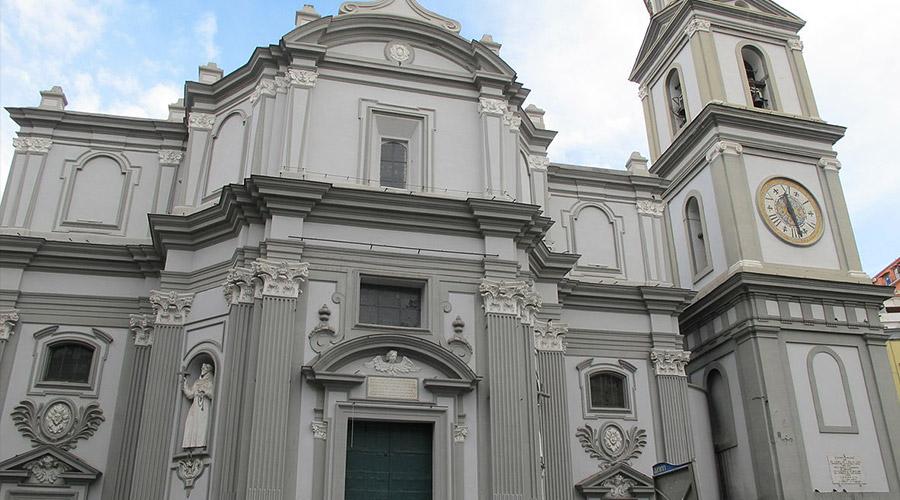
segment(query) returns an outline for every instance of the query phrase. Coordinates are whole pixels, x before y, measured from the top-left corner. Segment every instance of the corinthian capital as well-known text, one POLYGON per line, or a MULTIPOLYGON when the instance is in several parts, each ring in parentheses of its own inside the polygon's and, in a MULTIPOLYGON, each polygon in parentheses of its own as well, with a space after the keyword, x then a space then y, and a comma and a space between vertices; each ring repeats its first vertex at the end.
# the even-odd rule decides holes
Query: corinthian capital
POLYGON ((483 114, 502 116, 508 111, 508 106, 506 101, 500 99, 485 97, 481 97, 479 101, 479 111, 483 114))
POLYGON ((262 281, 262 287, 256 290, 257 296, 266 296, 296 298, 300 295, 299 284, 309 276, 309 263, 289 263, 285 261, 273 261, 265 259, 257 259, 253 264, 252 268, 253 276, 262 281))
POLYGON ((152 332, 155 325, 153 316, 146 314, 131 314, 129 323, 134 339, 135 346, 149 346, 153 344, 152 332))
POLYGON ((15 327, 19 320, 18 310, 14 309, 0 313, 0 340, 8 340, 14 331, 15 327))
POLYGON ((240 267, 236 267, 229 271, 223 284, 223 292, 227 303, 231 305, 243 303, 253 303, 255 292, 255 285, 257 281, 254 277, 254 273, 251 269, 240 267))
POLYGON ((690 361, 690 351, 661 349, 653 349, 650 353, 650 358, 655 368, 656 375, 686 376, 684 368, 686 364, 690 361))
POLYGON ((174 291, 151 291, 149 299, 156 312, 156 325, 183 325, 186 318, 190 311, 194 297, 194 293, 178 293, 174 291))
POLYGON ((568 332, 567 325, 550 321, 545 322, 539 321, 535 321, 534 328, 534 346, 537 351, 565 352, 565 336, 568 332))
POLYGON ((483 279, 479 290, 482 296, 485 314, 505 314, 518 316, 524 324, 530 325, 534 324, 534 316, 542 305, 542 297, 534 290, 533 284, 520 280, 510 281, 483 279))
POLYGON ((52 140, 48 138, 36 137, 25 137, 21 138, 13 138, 13 145, 16 152, 23 153, 46 154, 52 145, 52 140))

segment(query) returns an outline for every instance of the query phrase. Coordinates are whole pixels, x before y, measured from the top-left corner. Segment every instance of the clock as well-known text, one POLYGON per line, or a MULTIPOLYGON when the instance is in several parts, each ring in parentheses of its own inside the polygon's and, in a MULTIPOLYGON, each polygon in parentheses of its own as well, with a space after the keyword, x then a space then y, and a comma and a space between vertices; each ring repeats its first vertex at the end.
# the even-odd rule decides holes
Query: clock
POLYGON ((757 194, 757 204, 759 213, 768 228, 778 237, 791 244, 801 246, 808 246, 818 242, 824 230, 824 221, 819 205, 813 196, 804 186, 793 180, 783 177, 775 177, 764 182, 760 187, 757 194))

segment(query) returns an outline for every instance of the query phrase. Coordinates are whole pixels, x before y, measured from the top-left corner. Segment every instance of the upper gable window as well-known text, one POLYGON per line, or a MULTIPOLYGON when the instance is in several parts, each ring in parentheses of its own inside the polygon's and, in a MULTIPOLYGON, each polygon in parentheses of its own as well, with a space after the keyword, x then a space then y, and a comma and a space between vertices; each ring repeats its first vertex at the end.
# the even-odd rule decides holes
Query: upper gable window
POLYGON ((381 145, 380 164, 380 185, 385 187, 402 188, 406 188, 407 184, 408 161, 409 151, 408 141, 389 139, 382 139, 381 145))
POLYGON ((48 347, 44 373, 41 380, 45 382, 60 382, 78 384, 86 384, 90 383, 93 360, 95 349, 87 344, 76 342, 59 342, 48 347))
POLYGON ((756 108, 767 109, 774 109, 772 98, 771 80, 768 72, 763 54, 757 48, 750 46, 746 46, 741 49, 742 61, 746 78, 746 83, 751 104, 756 108))
POLYGON ((667 95, 669 100, 669 107, 675 133, 683 128, 687 122, 687 113, 684 95, 679 73, 677 69, 672 69, 667 79, 666 84, 667 95))

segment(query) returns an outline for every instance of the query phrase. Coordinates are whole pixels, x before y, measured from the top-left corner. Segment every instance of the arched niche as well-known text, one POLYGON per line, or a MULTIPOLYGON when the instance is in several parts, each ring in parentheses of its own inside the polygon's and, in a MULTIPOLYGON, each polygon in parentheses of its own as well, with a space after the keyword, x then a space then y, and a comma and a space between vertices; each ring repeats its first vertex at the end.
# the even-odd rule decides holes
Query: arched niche
POLYGON ((604 204, 595 202, 577 203, 564 219, 570 243, 570 252, 582 255, 575 268, 581 272, 620 276, 625 274, 622 250, 624 244, 622 237, 624 231, 621 217, 616 216, 612 210, 604 204))
POLYGON ((519 157, 517 170, 518 172, 518 192, 516 198, 518 202, 531 204, 533 201, 533 191, 531 175, 527 156, 524 154, 520 154, 519 157))
POLYGON ((846 368, 840 356, 831 348, 824 346, 819 346, 810 350, 807 356, 807 369, 819 431, 823 433, 840 433, 853 434, 858 433, 858 426, 847 374, 846 368))
POLYGON ((212 134, 204 197, 211 195, 219 191, 223 186, 241 181, 241 168, 244 163, 246 131, 246 117, 242 111, 234 111, 218 123, 212 134))
POLYGON ((60 229, 85 230, 107 233, 124 233, 127 213, 130 205, 132 189, 140 180, 139 169, 132 166, 125 156, 113 152, 93 151, 81 156, 73 162, 64 165, 61 177, 66 182, 62 194, 58 223, 60 229))
POLYGON ((668 103, 669 115, 670 122, 673 135, 677 134, 686 124, 688 120, 688 109, 685 89, 680 72, 680 67, 673 67, 668 74, 665 84, 666 95, 668 103))
POLYGON ((748 43, 742 43, 737 46, 737 55, 746 98, 749 106, 763 109, 778 110, 779 106, 775 79, 772 73, 770 62, 764 51, 755 45, 748 43))
POLYGON ((714 367, 707 371, 705 380, 710 418, 710 424, 713 436, 713 443, 716 451, 721 451, 736 446, 736 438, 734 416, 731 395, 731 390, 727 376, 721 367, 714 367))
POLYGON ((709 246, 709 241, 704 213, 703 202, 698 192, 691 192, 686 198, 683 210, 684 224, 690 256, 693 276, 695 282, 707 274, 712 270, 711 257, 709 246))
POLYGON ((220 398, 221 381, 219 375, 221 364, 220 350, 218 344, 208 341, 195 345, 182 359, 180 377, 178 384, 179 401, 177 415, 179 416, 174 456, 178 457, 183 454, 200 455, 210 455, 214 441, 216 416, 220 398), (206 416, 205 445, 188 449, 183 447, 185 437, 187 421, 197 395, 193 394, 193 399, 188 398, 185 392, 185 381, 190 394, 197 386, 197 381, 201 378, 203 365, 211 365, 211 383, 210 392, 212 397, 208 402, 208 412, 206 416))

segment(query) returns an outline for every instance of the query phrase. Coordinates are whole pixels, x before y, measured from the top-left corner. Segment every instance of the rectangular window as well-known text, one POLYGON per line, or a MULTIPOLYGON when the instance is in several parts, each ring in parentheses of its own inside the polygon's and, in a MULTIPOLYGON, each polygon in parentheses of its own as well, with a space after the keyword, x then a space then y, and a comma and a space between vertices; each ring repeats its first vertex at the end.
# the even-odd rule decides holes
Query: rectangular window
POLYGON ((391 139, 382 139, 381 143, 380 164, 380 185, 385 187, 402 188, 407 188, 408 155, 409 149, 407 141, 391 139))
POLYGON ((390 284, 363 280, 360 285, 360 300, 359 319, 360 323, 378 325, 419 328, 422 323, 422 300, 424 286, 419 286, 403 284, 390 284))

